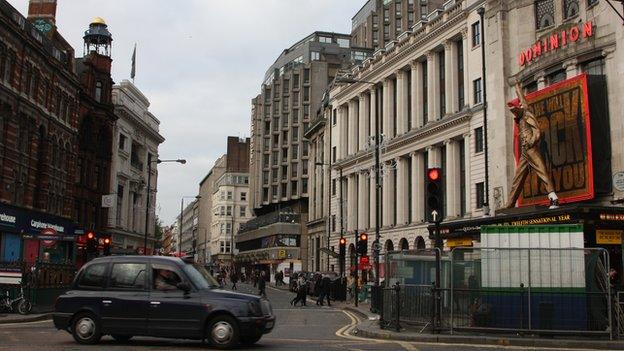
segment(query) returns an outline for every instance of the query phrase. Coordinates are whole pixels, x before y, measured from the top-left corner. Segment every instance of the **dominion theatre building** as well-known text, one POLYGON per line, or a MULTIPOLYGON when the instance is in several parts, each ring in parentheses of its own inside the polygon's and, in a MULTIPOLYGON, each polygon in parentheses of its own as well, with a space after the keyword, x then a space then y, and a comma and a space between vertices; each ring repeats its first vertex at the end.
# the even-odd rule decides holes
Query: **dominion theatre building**
MULTIPOLYGON (((624 85, 624 26, 615 9, 603 0, 519 0, 515 1, 485 1, 484 30, 487 100, 487 154, 489 165, 486 180, 490 210, 489 216, 465 218, 445 218, 440 230, 446 249, 456 246, 480 246, 480 225, 490 224, 507 225, 580 224, 584 227, 584 247, 603 247, 609 252, 611 266, 622 274, 622 244, 624 228, 624 104, 622 97, 624 85), (549 209, 546 187, 533 171, 529 172, 515 209, 503 209, 508 200, 518 155, 517 127, 506 103, 516 99, 514 82, 520 82, 526 93, 527 101, 539 123, 541 133, 540 148, 561 204, 558 209, 549 209)), ((429 225, 430 238, 434 239, 434 227, 429 225)), ((621 15, 623 8, 616 6, 621 15)))

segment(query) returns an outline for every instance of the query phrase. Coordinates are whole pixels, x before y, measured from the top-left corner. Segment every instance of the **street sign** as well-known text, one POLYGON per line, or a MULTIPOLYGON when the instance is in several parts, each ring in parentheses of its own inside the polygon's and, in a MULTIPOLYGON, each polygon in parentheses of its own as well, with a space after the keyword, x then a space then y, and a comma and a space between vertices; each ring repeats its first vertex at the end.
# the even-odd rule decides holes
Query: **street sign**
POLYGON ((286 250, 280 249, 278 252, 278 259, 282 259, 286 258, 286 250))
POLYGON ((334 258, 338 258, 339 256, 339 254, 329 249, 325 248, 320 248, 320 251, 334 258))
POLYGON ((49 248, 53 247, 56 243, 57 239, 56 241, 57 232, 55 229, 51 228, 43 228, 40 233, 40 237, 42 238, 41 243, 44 247, 49 248))

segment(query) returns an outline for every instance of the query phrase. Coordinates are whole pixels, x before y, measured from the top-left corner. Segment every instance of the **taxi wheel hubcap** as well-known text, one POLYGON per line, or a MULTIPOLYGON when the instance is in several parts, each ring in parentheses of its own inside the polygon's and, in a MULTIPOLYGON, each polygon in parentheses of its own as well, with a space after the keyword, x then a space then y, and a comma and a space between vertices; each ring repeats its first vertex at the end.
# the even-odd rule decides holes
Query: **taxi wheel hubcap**
POLYGON ((88 339, 94 335, 95 329, 95 323, 91 318, 87 317, 83 318, 81 318, 76 324, 76 329, 78 336, 82 339, 88 339))
POLYGON ((229 342, 232 338, 233 333, 233 329, 231 325, 224 321, 219 321, 213 325, 212 332, 212 336, 215 341, 220 344, 225 344, 229 342))

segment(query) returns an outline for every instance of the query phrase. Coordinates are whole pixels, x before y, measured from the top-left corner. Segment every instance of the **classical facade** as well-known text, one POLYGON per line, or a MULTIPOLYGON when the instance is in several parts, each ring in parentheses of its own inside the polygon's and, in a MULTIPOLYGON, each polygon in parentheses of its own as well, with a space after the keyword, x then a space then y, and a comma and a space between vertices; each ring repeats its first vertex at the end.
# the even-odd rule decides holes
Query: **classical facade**
POLYGON ((114 195, 114 201, 110 201, 110 208, 108 212, 108 232, 112 234, 113 244, 113 249, 136 250, 144 247, 147 195, 147 181, 150 180, 150 200, 147 250, 150 251, 154 246, 155 212, 158 174, 157 170, 158 148, 164 139, 159 132, 160 121, 149 111, 149 101, 133 83, 124 79, 120 84, 113 86, 112 97, 116 115, 118 119, 115 125, 113 139, 113 160, 110 179, 111 194, 114 195), (148 170, 152 171, 148 178, 148 170))
POLYGON ((281 54, 273 65, 267 70, 260 94, 252 100, 252 131, 250 163, 250 201, 254 212, 258 217, 242 227, 237 240, 241 253, 241 259, 250 265, 262 265, 264 269, 277 269, 279 264, 295 266, 307 261, 306 238, 310 168, 315 166, 309 164, 309 144, 302 136, 320 105, 324 92, 339 70, 367 57, 369 50, 351 48, 349 35, 323 32, 315 32, 296 43, 281 54), (289 220, 296 218, 296 222, 279 223, 286 216, 289 220), (276 231, 274 226, 287 227, 276 231))
MULTIPOLYGON (((380 205, 381 250, 406 249, 430 246, 424 188, 426 168, 441 167, 443 171, 444 219, 449 220, 484 216, 484 190, 483 106, 480 41, 481 37, 474 23, 479 23, 478 7, 483 1, 448 1, 443 10, 428 16, 426 21, 418 21, 412 29, 376 52, 374 56, 352 69, 348 76, 360 81, 349 85, 337 85, 330 91, 330 102, 322 117, 326 125, 322 144, 318 144, 317 153, 324 161, 332 164, 331 180, 315 181, 324 192, 325 205, 317 196, 309 206, 323 212, 331 202, 330 243, 326 235, 311 237, 309 244, 337 250, 341 230, 348 241, 349 255, 353 252, 354 231, 369 233, 372 243, 375 238, 376 211, 380 205), (380 137, 380 199, 376 201, 374 150, 377 120, 380 137)), ((321 265, 338 265, 334 258, 327 264, 327 255, 321 255, 321 265)))
POLYGON ((413 25, 420 21, 426 21, 429 16, 437 16, 438 11, 443 11, 446 0, 368 0, 352 19, 352 29, 351 33, 353 46, 377 49, 385 47, 386 44, 397 39, 402 33, 411 31, 413 25))

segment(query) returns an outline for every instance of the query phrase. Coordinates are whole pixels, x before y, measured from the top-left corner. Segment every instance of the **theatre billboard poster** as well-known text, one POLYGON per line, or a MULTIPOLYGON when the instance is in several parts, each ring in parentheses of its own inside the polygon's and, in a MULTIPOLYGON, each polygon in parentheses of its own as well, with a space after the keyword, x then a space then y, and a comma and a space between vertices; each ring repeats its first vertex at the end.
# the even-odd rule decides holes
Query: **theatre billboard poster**
MULTIPOLYGON (((551 174, 555 189, 561 203, 570 203, 594 198, 594 179, 590 119, 587 78, 586 74, 582 74, 532 93, 526 96, 527 102, 539 123, 542 136, 540 142, 540 149, 551 174)), ((532 169, 524 183, 523 190, 518 201, 519 206, 549 204, 545 185, 532 169)), ((520 153, 517 127, 514 133, 514 148, 517 161, 520 153)))

